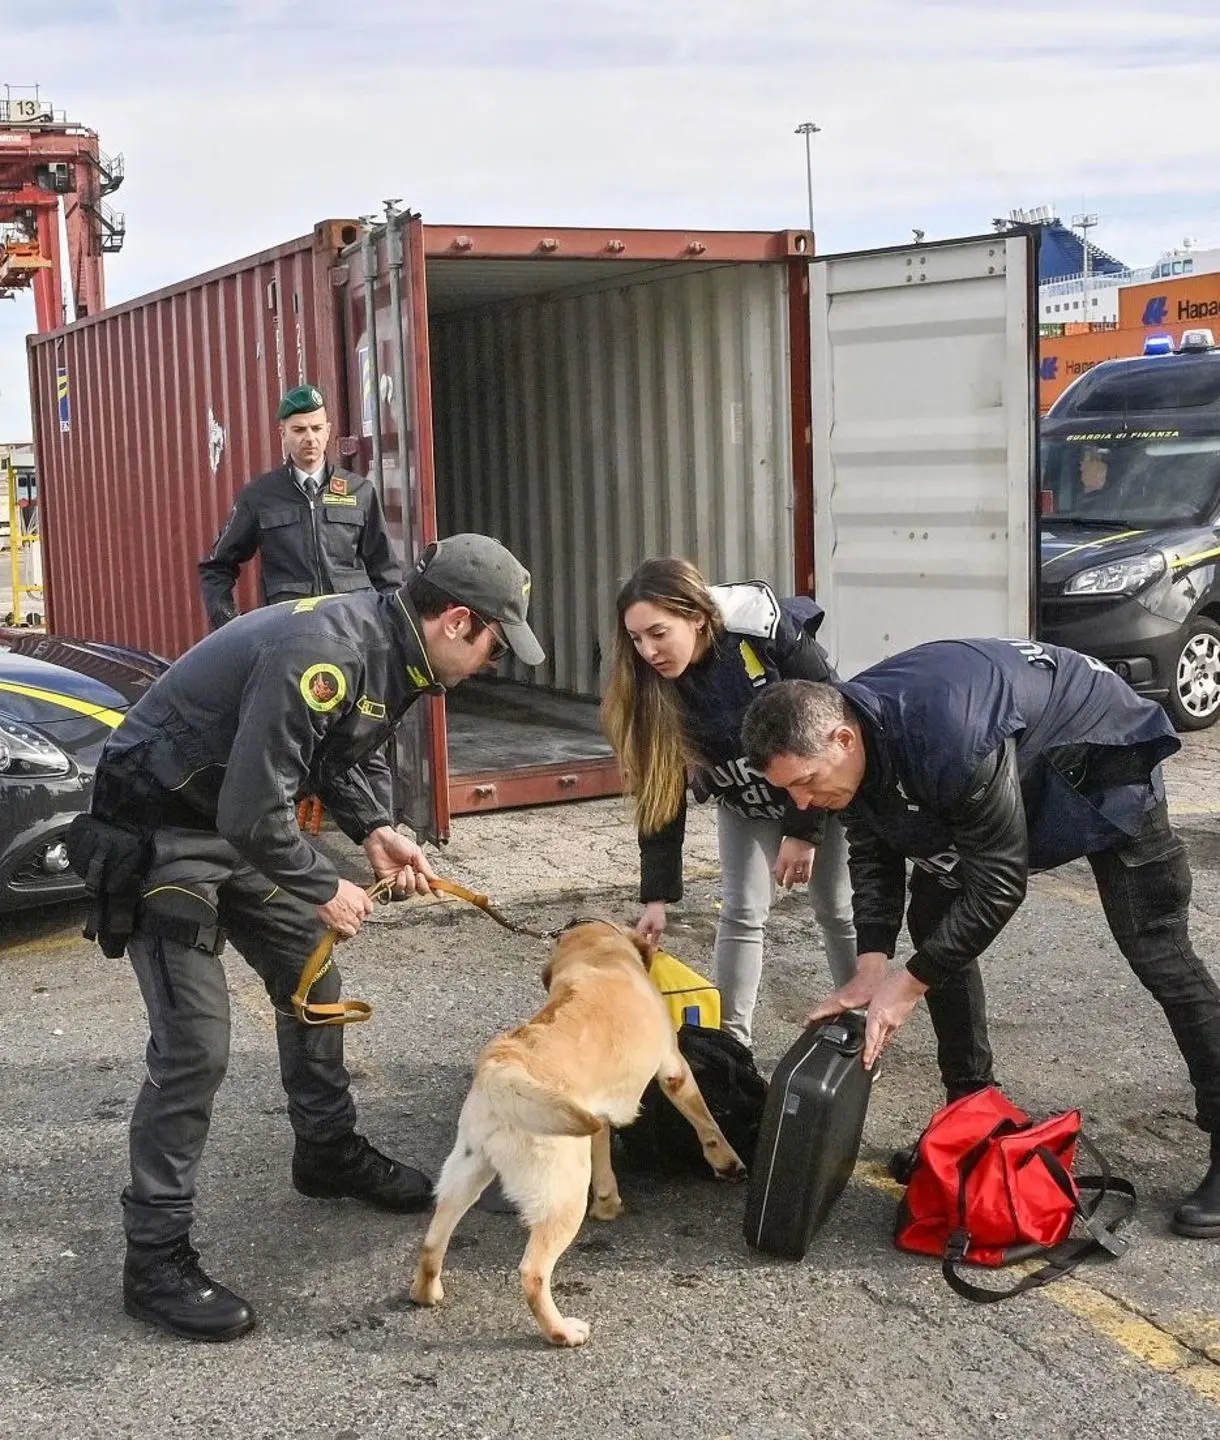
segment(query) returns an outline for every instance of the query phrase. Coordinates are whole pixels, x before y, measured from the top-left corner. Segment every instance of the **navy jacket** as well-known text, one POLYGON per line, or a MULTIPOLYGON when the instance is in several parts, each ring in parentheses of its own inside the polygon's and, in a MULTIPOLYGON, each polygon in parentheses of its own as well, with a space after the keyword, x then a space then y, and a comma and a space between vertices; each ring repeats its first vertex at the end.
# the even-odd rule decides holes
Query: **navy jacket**
POLYGON ((1099 661, 1059 647, 1028 641, 984 639, 934 642, 899 654, 838 685, 860 719, 866 752, 865 780, 842 816, 848 833, 859 951, 893 954, 903 915, 906 857, 958 892, 945 918, 907 967, 926 984, 977 957, 990 944, 1022 900, 1028 874, 1119 845, 1138 832, 1144 812, 1164 796, 1159 764, 1181 746, 1162 707, 1140 697, 1099 661))
MULTIPOLYGON (((815 602, 802 596, 780 602, 765 583, 753 581, 710 588, 727 628, 704 657, 675 680, 684 731, 694 750, 708 762, 693 774, 691 788, 698 802, 712 799, 746 817, 783 820, 783 835, 819 843, 824 829, 824 811, 801 811, 783 791, 774 791, 744 758, 741 745, 743 715, 764 686, 779 679, 827 680, 835 677, 826 655, 813 637, 824 614, 815 602)), ((685 795, 677 816, 659 831, 639 837, 641 856, 641 901, 678 901, 682 895, 682 854, 685 831, 686 803, 685 795)))

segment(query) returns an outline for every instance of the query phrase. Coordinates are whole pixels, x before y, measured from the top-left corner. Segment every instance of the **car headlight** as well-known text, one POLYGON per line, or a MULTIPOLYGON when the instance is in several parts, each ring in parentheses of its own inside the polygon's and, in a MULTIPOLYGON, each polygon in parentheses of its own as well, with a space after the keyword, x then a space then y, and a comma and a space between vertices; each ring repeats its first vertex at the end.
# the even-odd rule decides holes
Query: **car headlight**
POLYGON ((71 768, 70 761, 63 751, 36 731, 5 717, 0 719, 0 781, 7 779, 45 778, 67 774, 71 768))
POLYGON ((1114 595, 1135 593, 1165 573, 1167 564, 1164 554, 1158 550, 1145 553, 1085 570, 1074 576, 1065 587, 1064 594, 1085 595, 1114 595))

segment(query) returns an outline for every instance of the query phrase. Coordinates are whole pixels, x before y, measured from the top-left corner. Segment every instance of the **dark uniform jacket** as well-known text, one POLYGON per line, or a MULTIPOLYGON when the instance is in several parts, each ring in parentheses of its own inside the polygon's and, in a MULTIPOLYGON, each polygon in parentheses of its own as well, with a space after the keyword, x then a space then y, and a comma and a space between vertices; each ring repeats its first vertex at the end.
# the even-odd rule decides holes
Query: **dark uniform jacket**
POLYGON ((181 825, 219 832, 256 869, 298 898, 320 905, 333 898, 340 878, 331 863, 303 838, 294 811, 299 796, 316 792, 347 836, 358 844, 376 827, 392 823, 388 768, 373 752, 384 744, 400 717, 422 694, 443 692, 433 677, 411 602, 402 590, 392 593, 320 597, 251 612, 205 638, 172 665, 126 715, 103 749, 95 781, 94 814, 138 826, 181 825))
POLYGON ((255 479, 242 490, 207 559, 199 563, 203 601, 212 629, 223 625, 237 614, 232 594, 242 565, 260 552, 264 604, 313 595, 396 589, 403 581, 402 571, 393 553, 376 487, 366 478, 327 466, 318 499, 310 499, 297 482, 291 461, 255 479))
POLYGON ((1024 898, 1028 874, 1122 844, 1138 832, 1144 813, 1164 796, 1159 763, 1181 747, 1162 708, 1140 697, 1100 662, 1070 650, 1034 642, 989 639, 933 642, 895 656, 837 686, 856 710, 867 751, 865 780, 842 816, 848 834, 859 954, 880 951, 892 957, 902 920, 907 856, 957 893, 946 915, 907 968, 927 984, 982 954, 1024 898))
MULTIPOLYGON (((819 844, 824 830, 824 811, 799 809, 783 791, 775 792, 742 756, 741 732, 745 711, 763 687, 778 679, 826 680, 835 677, 826 655, 813 636, 824 614, 814 602, 801 596, 781 602, 761 581, 711 587, 726 628, 703 658, 674 681, 680 704, 684 731, 694 751, 707 762, 694 773, 690 787, 699 802, 712 799, 746 817, 783 820, 783 835, 819 844)), ((680 900, 682 893, 682 857, 687 803, 684 796, 677 816, 659 831, 639 837, 641 856, 641 902, 680 900)))

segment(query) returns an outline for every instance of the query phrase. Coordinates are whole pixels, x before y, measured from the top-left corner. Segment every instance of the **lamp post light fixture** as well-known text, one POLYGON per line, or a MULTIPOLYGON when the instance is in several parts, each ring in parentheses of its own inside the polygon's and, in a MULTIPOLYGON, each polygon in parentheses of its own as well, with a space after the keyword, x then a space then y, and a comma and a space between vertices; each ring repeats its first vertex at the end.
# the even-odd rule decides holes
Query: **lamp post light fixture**
POLYGON ((812 122, 804 122, 796 127, 794 133, 803 135, 805 140, 807 183, 808 215, 808 228, 812 234, 814 227, 813 194, 811 159, 811 136, 821 131, 821 127, 812 122))
POLYGON ((1080 230, 1082 239, 1082 318, 1085 323, 1090 323, 1089 312, 1090 298, 1091 256, 1088 235, 1090 230, 1099 223, 1099 216, 1095 213, 1082 213, 1072 216, 1071 225, 1074 230, 1080 230))

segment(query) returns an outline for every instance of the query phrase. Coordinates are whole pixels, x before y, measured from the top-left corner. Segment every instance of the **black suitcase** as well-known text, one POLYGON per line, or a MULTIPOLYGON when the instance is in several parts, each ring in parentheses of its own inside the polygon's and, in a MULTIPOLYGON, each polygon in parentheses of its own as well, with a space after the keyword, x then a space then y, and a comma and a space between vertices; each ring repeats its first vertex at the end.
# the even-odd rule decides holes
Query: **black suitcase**
POLYGON ((744 1224, 745 1239, 755 1249, 795 1259, 803 1258, 814 1235, 850 1177, 856 1161, 873 1078, 862 1066, 865 1016, 855 1010, 803 1032, 782 1059, 772 1077, 751 1172, 744 1224))

